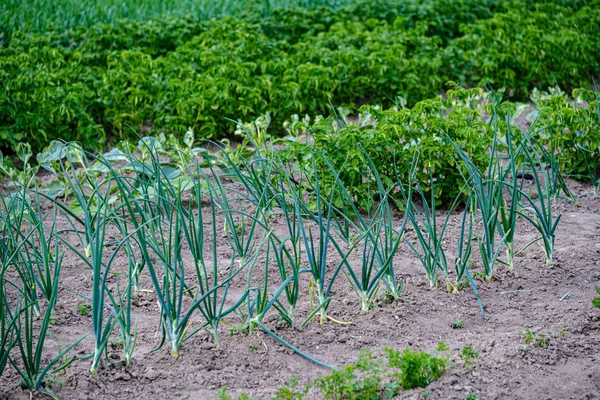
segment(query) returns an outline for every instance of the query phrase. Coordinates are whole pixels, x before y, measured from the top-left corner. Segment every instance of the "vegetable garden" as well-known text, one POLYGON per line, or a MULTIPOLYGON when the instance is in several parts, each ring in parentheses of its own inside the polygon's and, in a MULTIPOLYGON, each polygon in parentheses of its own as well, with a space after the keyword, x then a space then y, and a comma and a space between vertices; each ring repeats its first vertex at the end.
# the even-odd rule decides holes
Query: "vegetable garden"
POLYGON ((413 398, 598 398, 600 339, 595 285, 600 281, 600 97, 594 78, 600 69, 600 7, 597 1, 430 1, 394 0, 322 2, 222 2, 213 6, 192 0, 179 4, 111 5, 74 12, 67 3, 41 5, 35 18, 16 1, 0 7, 0 177, 0 397, 5 398, 122 398, 144 394, 150 398, 321 398, 342 399, 413 398))

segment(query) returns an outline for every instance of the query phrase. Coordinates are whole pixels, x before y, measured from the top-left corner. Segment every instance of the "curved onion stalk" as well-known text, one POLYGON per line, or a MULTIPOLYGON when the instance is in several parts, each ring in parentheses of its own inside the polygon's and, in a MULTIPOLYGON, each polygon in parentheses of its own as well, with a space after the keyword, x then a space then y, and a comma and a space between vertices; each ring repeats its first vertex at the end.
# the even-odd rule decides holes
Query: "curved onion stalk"
MULTIPOLYGON (((14 336, 14 327, 18 314, 10 311, 9 306, 9 302, 6 296, 5 288, 8 284, 4 277, 5 272, 8 267, 7 263, 0 265, 0 377, 2 375, 9 359, 10 352, 16 343, 14 336), (11 319, 10 315, 16 315, 11 319)), ((18 309, 18 302, 13 301, 16 305, 18 309)))
POLYGON ((267 327, 260 322, 257 322, 258 327, 264 332, 292 350, 301 356, 314 363, 329 369, 337 371, 338 369, 334 367, 320 361, 303 352, 280 337, 267 328, 267 327))
POLYGON ((496 233, 499 229, 499 212, 504 201, 503 196, 503 190, 505 183, 501 165, 497 155, 497 146, 498 142, 497 131, 495 131, 490 154, 490 158, 485 175, 476 167, 465 152, 453 142, 451 138, 446 134, 446 138, 451 142, 459 157, 463 162, 467 170, 474 195, 477 201, 483 224, 483 235, 479 238, 478 243, 486 280, 492 279, 499 253, 506 242, 507 236, 514 233, 514 229, 508 229, 501 238, 497 240, 496 233))
MULTIPOLYGON (((505 138, 508 155, 508 164, 504 166, 499 166, 499 179, 502 185, 499 189, 500 193, 507 191, 510 196, 509 202, 505 201, 501 193, 498 206, 498 215, 499 219, 498 230, 499 235, 505 238, 504 243, 506 250, 506 264, 510 272, 514 271, 513 259, 514 253, 514 240, 517 224, 518 207, 520 202, 520 190, 517 184, 517 171, 516 160, 517 156, 513 148, 511 124, 507 122, 507 130, 505 138), (510 184, 508 180, 510 176, 510 184)), ((520 154, 520 148, 517 153, 520 154)))
POLYGON ((110 336, 114 326, 114 316, 113 312, 106 320, 104 314, 107 307, 106 300, 108 290, 107 281, 111 268, 112 263, 124 244, 128 241, 129 237, 123 238, 112 252, 107 262, 103 261, 104 251, 106 243, 106 234, 108 226, 111 222, 113 213, 110 207, 113 181, 110 177, 103 181, 99 182, 93 177, 86 175, 86 182, 81 182, 73 170, 71 177, 68 171, 63 164, 63 173, 81 211, 81 218, 69 209, 65 209, 65 216, 82 225, 82 232, 85 239, 85 245, 83 253, 77 249, 65 239, 61 239, 65 245, 73 251, 92 271, 92 293, 91 297, 92 307, 91 312, 93 329, 95 338, 95 345, 90 374, 96 374, 101 356, 106 350, 110 336), (92 189, 91 194, 86 195, 84 185, 92 189))
MULTIPOLYGON (((551 174, 561 174, 556 169, 556 165, 550 166, 551 172, 546 169, 541 171, 535 166, 539 164, 533 157, 531 148, 524 144, 523 149, 527 162, 531 168, 537 194, 537 201, 523 191, 520 191, 523 198, 529 203, 529 207, 523 206, 523 210, 519 210, 519 214, 527 220, 537 229, 541 236, 537 239, 529 243, 525 248, 535 242, 542 241, 542 248, 545 252, 547 264, 551 264, 555 241, 555 233, 562 214, 554 217, 552 210, 552 199, 551 174)), ((536 146, 544 148, 539 143, 535 142, 536 146)))
MULTIPOLYGON (((457 196, 447 213, 446 217, 443 222, 441 229, 438 228, 434 191, 434 183, 432 171, 430 169, 430 198, 429 200, 421 188, 418 184, 416 190, 421 198, 423 206, 423 212, 419 211, 416 207, 407 207, 406 212, 415 232, 420 250, 414 245, 407 240, 406 241, 408 245, 424 267, 431 287, 436 287, 438 283, 438 267, 442 272, 446 280, 448 291, 453 291, 449 282, 449 276, 448 265, 443 244, 443 239, 450 220, 451 215, 457 204, 461 195, 457 196)), ((406 204, 409 204, 410 200, 406 195, 403 195, 406 204)))
MULTIPOLYGON (((51 317, 58 298, 58 287, 60 272, 60 265, 53 269, 54 274, 52 281, 54 286, 51 297, 47 304, 40 323, 39 324, 30 303, 25 303, 22 289, 15 287, 21 299, 17 301, 16 313, 11 314, 9 309, 4 309, 9 311, 9 318, 14 320, 15 345, 18 350, 19 359, 14 355, 10 355, 9 359, 12 365, 22 379, 22 384, 30 390, 43 393, 55 399, 59 398, 44 385, 46 376, 61 360, 69 351, 85 338, 87 334, 70 345, 44 365, 41 363, 47 359, 44 355, 45 340, 50 336, 49 329, 51 317)), ((66 368, 76 357, 67 360, 61 365, 54 369, 54 371, 66 368)))
MULTIPOLYGON (((297 279, 296 275, 289 275, 282 283, 271 297, 268 292, 269 286, 269 268, 271 249, 273 248, 274 253, 277 253, 277 241, 270 239, 267 243, 264 273, 264 279, 255 287, 251 287, 251 280, 254 264, 249 268, 247 289, 248 299, 247 321, 241 329, 247 330, 251 334, 256 326, 260 326, 264 318, 269 310, 276 305, 280 296, 293 280, 297 279)), ((280 313, 286 322, 291 326, 293 325, 293 320, 289 320, 288 313, 280 313)), ((300 271, 301 272, 308 272, 308 270, 300 271)), ((269 236, 272 236, 270 232, 269 236)))
MULTIPOLYGON (((317 236, 313 235, 313 228, 306 223, 301 213, 299 217, 300 231, 311 275, 311 286, 316 293, 317 307, 309 315, 302 325, 306 325, 318 312, 320 316, 320 322, 325 323, 327 319, 327 310, 330 300, 329 294, 337 276, 353 248, 345 256, 341 254, 343 258, 328 278, 328 266, 327 258, 330 243, 333 243, 340 253, 340 248, 331 233, 333 223, 332 219, 334 211, 333 198, 337 189, 333 189, 329 201, 323 198, 320 188, 319 174, 316 165, 314 154, 311 154, 315 181, 312 188, 316 199, 317 214, 310 217, 316 225, 317 236), (325 283, 329 279, 328 285, 325 283)), ((308 211, 308 207, 300 196, 292 192, 294 202, 299 202, 308 211)))
POLYGON ((471 253, 472 249, 471 244, 473 236, 473 231, 474 215, 476 208, 474 196, 470 195, 466 202, 466 205, 463 213, 459 238, 457 241, 457 255, 455 259, 455 270, 456 272, 455 289, 458 288, 468 268, 471 258, 471 253))
MULTIPOLYGON (((343 262, 346 267, 346 274, 359 299, 362 311, 367 311, 371 309, 376 298, 380 294, 379 290, 382 280, 387 287, 386 294, 399 299, 402 286, 397 286, 393 264, 393 259, 402 242, 407 219, 406 213, 398 232, 393 227, 393 222, 389 200, 389 193, 392 188, 385 190, 375 168, 365 151, 365 155, 369 162, 379 188, 380 203, 369 218, 364 218, 361 214, 352 197, 341 181, 337 178, 336 185, 343 198, 344 203, 352 213, 354 220, 346 213, 339 212, 344 219, 344 226, 352 227, 358 233, 357 237, 352 238, 351 248, 357 247, 362 239, 363 249, 361 260, 361 271, 359 277, 347 262, 343 262)), ((324 159, 335 176, 337 175, 329 160, 324 159)), ((336 246, 341 255, 341 250, 336 246)))

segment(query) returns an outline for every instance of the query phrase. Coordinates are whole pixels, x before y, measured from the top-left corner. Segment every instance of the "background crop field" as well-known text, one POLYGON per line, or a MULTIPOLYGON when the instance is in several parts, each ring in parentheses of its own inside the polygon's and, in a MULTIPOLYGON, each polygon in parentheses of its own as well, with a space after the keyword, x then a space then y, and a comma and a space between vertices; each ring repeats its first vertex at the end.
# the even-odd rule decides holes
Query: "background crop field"
POLYGON ((175 1, 159 0, 90 0, 86 1, 68 0, 4 0, 0 6, 0 32, 4 30, 12 31, 17 30, 43 32, 48 30, 76 28, 80 26, 89 27, 99 23, 112 23, 121 19, 127 19, 141 22, 157 17, 193 17, 200 20, 204 20, 225 15, 237 15, 255 11, 267 12, 272 8, 295 6, 308 7, 320 6, 337 7, 349 3, 353 0, 179 0, 175 1))

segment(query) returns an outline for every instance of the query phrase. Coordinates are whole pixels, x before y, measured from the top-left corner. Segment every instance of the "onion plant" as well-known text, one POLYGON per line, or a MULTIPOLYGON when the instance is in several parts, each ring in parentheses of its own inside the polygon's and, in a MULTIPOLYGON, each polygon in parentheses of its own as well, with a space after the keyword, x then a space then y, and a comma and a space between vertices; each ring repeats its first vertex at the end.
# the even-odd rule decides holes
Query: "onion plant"
POLYGON ((39 197, 39 192, 36 191, 35 196, 37 205, 36 210, 28 201, 25 205, 27 212, 28 229, 34 234, 27 241, 25 248, 28 251, 22 252, 23 256, 27 258, 27 262, 22 263, 22 265, 33 267, 26 273, 32 277, 35 284, 36 290, 40 292, 47 301, 52 297, 52 291, 55 287, 53 281, 54 275, 53 270, 62 263, 64 257, 64 253, 59 246, 60 240, 57 236, 57 222, 58 208, 54 206, 52 213, 47 213, 42 216, 41 205, 43 197, 39 197), (51 215, 51 223, 47 227, 46 220, 51 215))
POLYGON ((541 241, 544 252, 546 256, 546 263, 551 265, 555 242, 556 230, 562 214, 555 216, 552 210, 552 203, 553 191, 551 181, 553 175, 560 174, 556 165, 551 165, 547 168, 542 169, 536 168, 541 158, 540 153, 547 151, 542 145, 535 141, 526 143, 522 147, 527 163, 531 168, 535 186, 536 196, 532 196, 521 190, 521 195, 523 199, 523 209, 519 211, 519 214, 532 224, 540 234, 541 236, 524 247, 526 247, 535 242, 541 241))
MULTIPOLYGON (((500 209, 504 203, 503 192, 505 185, 503 169, 497 155, 498 145, 498 131, 495 130, 487 168, 485 174, 478 169, 470 159, 466 152, 454 143, 448 135, 445 136, 452 144, 466 168, 468 175, 468 181, 471 185, 473 193, 476 199, 482 222, 483 233, 478 239, 478 245, 484 269, 485 280, 492 280, 499 253, 506 242, 508 236, 514 234, 514 229, 508 226, 500 227, 500 209), (497 232, 504 232, 501 238, 497 238, 497 232)), ((516 220, 511 216, 506 221, 512 223, 516 220)), ((516 204, 510 204, 514 211, 516 204)))
POLYGON ((32 303, 27 301, 20 285, 14 285, 17 306, 14 313, 8 307, 4 310, 8 312, 8 318, 14 321, 15 344, 17 355, 11 354, 9 359, 12 366, 22 378, 21 384, 32 391, 38 391, 58 400, 58 398, 45 384, 48 373, 66 368, 75 358, 68 359, 55 368, 67 353, 87 336, 87 334, 68 346, 53 358, 48 359, 44 354, 45 343, 50 334, 49 329, 54 308, 58 299, 59 287, 60 266, 58 265, 53 270, 54 275, 52 279, 54 287, 51 291, 52 295, 45 306, 41 321, 38 322, 32 307, 32 303))
POLYGON ((471 244, 473 237, 474 214, 476 209, 476 205, 474 201, 474 197, 470 195, 467 200, 462 216, 459 237, 457 241, 457 254, 455 260, 455 270, 456 272, 455 289, 460 288, 460 283, 468 270, 469 265, 471 261, 471 256, 472 248, 471 244))
MULTIPOLYGON (((315 198, 316 210, 316 215, 310 214, 308 222, 301 212, 299 216, 300 231, 311 276, 310 287, 316 298, 317 305, 311 312, 302 325, 306 325, 318 312, 320 316, 320 322, 324 323, 328 320, 327 309, 331 299, 329 295, 332 287, 342 267, 346 262, 349 252, 343 255, 332 233, 334 208, 333 199, 337 191, 335 186, 331 192, 329 200, 325 199, 321 190, 319 175, 315 160, 315 153, 311 154, 314 182, 309 182, 315 198), (330 272, 328 257, 331 242, 332 242, 342 257, 342 261, 330 272), (309 223, 311 219, 315 225, 314 229, 309 223)), ((305 210, 309 208, 300 196, 292 192, 294 202, 300 202, 305 210)), ((312 295, 311 297, 311 308, 312 306, 312 295)))
MULTIPOLYGON (((255 264, 262 244, 252 253, 251 257, 241 258, 236 263, 237 248, 233 246, 230 260, 226 272, 219 268, 225 260, 219 258, 217 250, 218 224, 216 205, 210 191, 204 193, 201 183, 203 176, 198 165, 196 171, 189 171, 195 175, 192 181, 195 203, 199 205, 199 209, 196 213, 191 207, 187 209, 180 208, 185 217, 182 221, 182 228, 191 252, 197 283, 193 302, 206 321, 191 334, 207 327, 215 343, 219 344, 218 327, 224 317, 233 312, 246 300, 248 293, 246 292, 232 304, 228 306, 230 281, 247 267, 255 264), (205 223, 202 206, 202 199, 205 194, 210 197, 210 230, 205 233, 205 223), (227 277, 221 280, 220 275, 225 272, 227 277), (206 254, 207 247, 211 249, 210 254, 206 254), (219 293, 218 289, 222 289, 219 293)), ((238 236, 238 243, 242 243, 238 236)))
MULTIPOLYGON (((263 220, 266 209, 266 201, 265 199, 269 192, 269 186, 265 184, 262 188, 260 193, 255 193, 253 201, 248 204, 246 195, 242 194, 237 190, 225 186, 220 175, 216 169, 210 166, 211 175, 206 177, 205 180, 208 184, 209 188, 208 193, 210 196, 212 204, 217 206, 225 221, 225 230, 227 239, 233 250, 240 257, 238 264, 243 265, 246 259, 252 255, 256 250, 256 246, 259 242, 257 234, 263 220), (254 211, 245 211, 244 206, 250 206, 254 211)), ((231 167, 237 170, 237 165, 231 167)), ((238 176, 244 175, 239 172, 238 176)))
POLYGON ((101 357, 105 353, 114 325, 114 318, 119 312, 112 313, 105 319, 105 312, 111 307, 111 302, 106 302, 108 293, 112 299, 107 283, 112 264, 124 245, 128 242, 129 237, 123 237, 109 254, 108 260, 104 261, 107 234, 107 230, 112 223, 114 213, 111 208, 111 198, 114 181, 110 175, 107 179, 99 181, 94 175, 86 175, 85 180, 81 181, 73 170, 68 168, 62 162, 62 170, 81 213, 81 217, 71 210, 65 207, 65 214, 73 228, 79 232, 84 238, 83 252, 63 238, 63 243, 89 267, 92 273, 92 292, 90 297, 85 297, 91 300, 91 316, 95 341, 94 351, 90 370, 91 374, 96 374, 101 357), (90 188, 91 192, 85 190, 90 188), (80 228, 75 227, 80 224, 80 228))
MULTIPOLYGON (((342 197, 342 201, 345 207, 351 213, 336 210, 344 219, 344 226, 351 226, 357 233, 356 237, 352 238, 348 234, 344 235, 352 248, 362 242, 361 272, 357 275, 347 262, 344 262, 347 276, 360 301, 361 309, 367 311, 372 308, 376 298, 380 293, 380 288, 382 281, 387 288, 386 294, 395 299, 399 299, 403 284, 397 285, 393 263, 394 258, 402 242, 408 214, 405 212, 403 220, 398 230, 394 229, 390 200, 390 193, 395 187, 385 188, 377 170, 366 151, 362 149, 370 168, 371 177, 376 183, 380 199, 377 207, 368 215, 364 217, 349 192, 339 179, 336 180, 337 189, 342 197)), ((332 173, 337 177, 336 171, 328 160, 324 159, 332 173)), ((412 203, 408 201, 407 206, 411 207, 412 203)))
POLYGON ((132 317, 132 302, 133 298, 138 292, 138 283, 140 271, 140 263, 135 254, 135 248, 139 248, 138 244, 129 232, 128 223, 125 219, 117 215, 117 210, 114 211, 112 221, 123 237, 128 239, 121 242, 118 246, 122 245, 127 258, 127 271, 124 290, 122 290, 119 281, 120 273, 116 273, 115 294, 110 290, 107 291, 107 295, 110 301, 109 306, 113 314, 116 324, 119 328, 119 333, 123 354, 123 360, 126 366, 130 365, 137 340, 137 326, 133 324, 132 317), (135 242, 134 246, 131 242, 135 242))
MULTIPOLYGON (((244 326, 250 334, 256 326, 261 326, 264 318, 269 310, 273 307, 279 310, 276 304, 281 305, 279 298, 284 291, 289 287, 291 282, 297 279, 298 275, 291 274, 281 283, 276 291, 271 296, 269 293, 269 273, 270 269, 271 253, 277 254, 278 246, 278 241, 274 240, 268 240, 266 248, 266 255, 263 279, 257 279, 256 286, 252 286, 252 273, 256 264, 252 264, 248 271, 248 279, 247 290, 248 294, 247 311, 247 321, 244 326)), ((284 309, 283 312, 279 312, 281 316, 289 326, 293 326, 293 321, 290 317, 288 311, 284 309)), ((307 270, 299 272, 309 272, 307 270)))
POLYGON ((271 235, 271 243, 273 247, 274 255, 281 281, 290 283, 284 287, 287 306, 277 299, 274 306, 289 326, 293 327, 295 323, 295 312, 300 291, 300 278, 302 257, 301 240, 301 213, 300 202, 293 200, 301 197, 301 185, 293 185, 289 171, 279 159, 279 175, 273 182, 274 201, 278 204, 287 229, 287 235, 278 240, 276 235, 271 235))
POLYGON ((498 216, 499 222, 497 226, 499 235, 504 238, 504 244, 506 251, 506 264, 510 272, 514 271, 513 259, 515 252, 514 241, 517 225, 518 208, 521 200, 520 193, 520 189, 517 183, 517 158, 520 154, 520 146, 516 153, 513 146, 512 133, 512 128, 508 122, 505 138, 508 157, 506 165, 498 164, 499 171, 498 175, 498 179, 500 183, 498 190, 500 192, 498 202, 498 216), (510 198, 508 202, 502 194, 507 192, 510 198))
MULTIPOLYGON (((445 251, 443 244, 444 236, 449 224, 452 213, 459 201, 461 195, 457 196, 453 203, 448 210, 440 229, 438 226, 437 214, 436 210, 435 187, 432 170, 430 169, 430 177, 429 200, 421 187, 417 184, 416 190, 422 202, 423 212, 414 207, 407 206, 406 212, 416 235, 417 242, 415 246, 408 240, 405 241, 419 260, 425 269, 427 277, 431 287, 436 287, 438 284, 438 269, 442 271, 446 281, 448 292, 453 290, 449 280, 448 264, 445 251)), ((406 205, 410 203, 411 199, 404 195, 406 205)))

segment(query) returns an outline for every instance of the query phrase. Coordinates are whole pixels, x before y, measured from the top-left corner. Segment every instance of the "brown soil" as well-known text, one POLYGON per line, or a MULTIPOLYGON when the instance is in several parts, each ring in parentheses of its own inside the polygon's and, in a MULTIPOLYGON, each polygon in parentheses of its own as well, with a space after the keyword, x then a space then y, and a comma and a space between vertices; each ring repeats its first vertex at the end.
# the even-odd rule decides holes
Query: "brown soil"
MULTIPOLYGON (((481 317, 473 293, 469 287, 456 294, 447 294, 445 288, 430 289, 423 270, 405 244, 395 259, 398 279, 405 282, 403 300, 390 304, 382 303, 369 312, 361 312, 357 299, 343 275, 336 281, 329 314, 337 320, 353 322, 346 326, 331 322, 321 325, 315 321, 303 329, 280 328, 271 315, 266 324, 287 341, 323 362, 340 367, 356 361, 360 350, 368 346, 376 356, 383 356, 385 347, 433 350, 439 341, 446 342, 453 353, 470 344, 480 355, 480 362, 468 370, 457 362, 438 380, 426 389, 405 390, 399 398, 459 399, 474 391, 480 399, 594 399, 600 398, 600 310, 591 307, 595 284, 600 281, 600 195, 586 195, 573 204, 567 201, 557 201, 556 210, 563 213, 557 236, 554 262, 547 266, 540 246, 531 246, 515 259, 515 273, 508 273, 504 267, 498 266, 498 279, 489 283, 477 282, 485 307, 485 321, 481 317), (527 327, 545 335, 549 342, 548 348, 525 348, 525 342, 519 332, 527 327), (459 319, 466 320, 463 328, 455 329, 451 325, 459 319)), ((215 347, 204 332, 198 333, 183 345, 178 360, 170 356, 166 344, 159 352, 149 353, 158 343, 158 308, 152 293, 144 292, 134 301, 139 335, 132 365, 128 368, 103 361, 96 377, 88 375, 89 361, 77 361, 68 368, 65 375, 56 377, 52 389, 63 399, 216 399, 218 389, 225 387, 234 395, 246 392, 252 397, 269 398, 293 376, 300 376, 301 385, 328 372, 296 354, 263 333, 229 335, 228 325, 221 325, 220 347, 215 347)), ((79 314, 77 307, 83 301, 66 288, 89 294, 91 273, 75 258, 68 254, 62 270, 62 290, 52 331, 63 346, 92 331, 90 318, 79 314)), ((8 367, 0 381, 0 399, 27 399, 31 394, 18 386, 19 378, 12 367, 8 367)), ((307 284, 304 280, 297 318, 301 322, 308 313, 307 284)), ((516 239, 521 246, 534 238, 536 234, 523 221, 516 239)), ((73 350, 80 354, 88 354, 94 349, 91 335, 73 350)), ((448 235, 449 259, 458 232, 455 225, 448 235)), ((570 182, 575 192, 580 194, 592 191, 590 186, 570 182)), ((221 236, 218 254, 231 253, 227 243, 221 236)), ((236 281, 236 294, 242 290, 244 278, 236 281)), ((56 345, 49 341, 48 354, 56 354, 56 345)), ((145 289, 153 289, 146 278, 143 282, 145 289)), ((310 398, 320 398, 319 393, 311 392, 310 398)), ((239 324, 235 316, 227 320, 239 324)))

